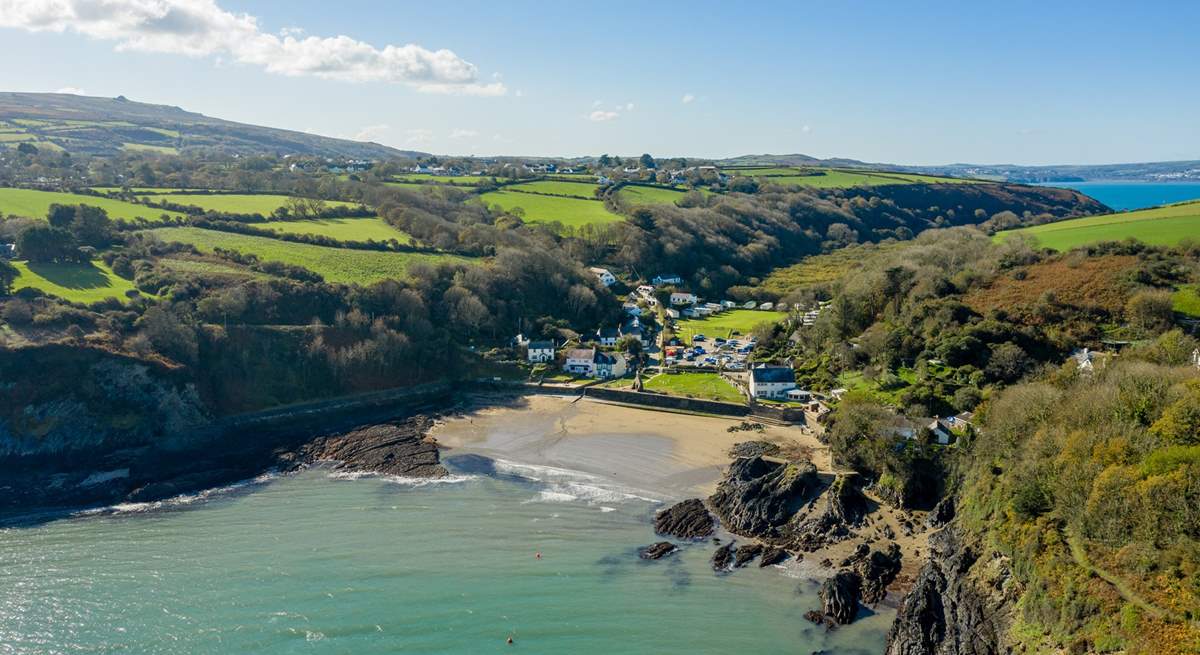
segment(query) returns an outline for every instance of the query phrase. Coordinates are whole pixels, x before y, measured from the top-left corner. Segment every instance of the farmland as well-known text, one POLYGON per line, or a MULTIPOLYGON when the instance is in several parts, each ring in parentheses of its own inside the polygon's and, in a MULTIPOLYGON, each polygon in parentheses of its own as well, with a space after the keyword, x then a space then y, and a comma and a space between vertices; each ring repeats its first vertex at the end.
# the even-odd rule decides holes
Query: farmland
POLYGON ((875 186, 905 184, 936 184, 940 183, 961 184, 980 183, 975 180, 914 174, 858 170, 823 168, 768 168, 764 169, 732 169, 725 172, 746 176, 757 177, 761 183, 802 186, 816 188, 846 188, 858 186, 875 186))
POLYGON ((618 192, 618 195, 629 204, 636 205, 661 204, 675 204, 685 195, 685 191, 658 187, 651 187, 632 185, 623 186, 618 192))
MULTIPOLYGON (((156 201, 199 207, 207 211, 235 214, 260 214, 266 216, 285 206, 290 196, 265 194, 157 194, 149 199, 156 201)), ((325 201, 328 208, 335 209, 351 209, 358 206, 352 203, 339 201, 325 201)))
MULTIPOLYGON (((172 193, 187 193, 191 191, 196 191, 197 189, 174 188, 164 187, 131 187, 130 191, 135 194, 145 194, 150 195, 172 193)), ((99 186, 95 187, 91 187, 91 190, 101 193, 108 193, 121 192, 123 189, 117 186, 99 186)))
POLYGON ((282 241, 277 239, 187 227, 172 227, 153 230, 149 232, 166 242, 180 242, 195 245, 200 251, 211 252, 214 248, 231 249, 244 254, 254 254, 264 261, 275 261, 302 267, 320 274, 329 282, 366 285, 385 279, 402 279, 406 277, 408 267, 417 263, 460 262, 467 263, 470 259, 449 255, 390 252, 336 248, 282 241))
POLYGON ((735 331, 747 336, 757 325, 778 322, 787 316, 786 312, 735 309, 726 311, 701 319, 678 319, 676 333, 680 338, 689 343, 694 335, 702 334, 709 338, 717 337, 728 338, 735 331))
POLYGON ((663 373, 650 378, 643 383, 646 390, 672 395, 705 399, 736 403, 745 403, 745 397, 736 387, 716 373, 704 372, 682 372, 674 374, 663 373))
POLYGON ((1200 288, 1196 285, 1186 285, 1175 292, 1173 296, 1173 307, 1174 311, 1194 318, 1200 318, 1200 288))
POLYGON ((1200 202, 1192 202, 1129 212, 1087 217, 1029 227, 999 233, 994 238, 1001 241, 1014 235, 1024 235, 1034 238, 1039 246, 1056 250, 1067 250, 1078 246, 1105 241, 1118 241, 1132 238, 1153 245, 1175 245, 1185 238, 1196 238, 1200 233, 1200 202))
POLYGON ((541 180, 537 181, 526 182, 506 187, 506 191, 513 191, 568 196, 587 199, 594 199, 598 185, 593 183, 549 180, 541 180))
POLYGON ((254 227, 270 230, 280 233, 299 234, 307 234, 328 237, 342 241, 366 241, 370 240, 383 241, 394 239, 406 244, 411 236, 393 227, 378 217, 346 217, 342 218, 312 219, 289 221, 275 221, 253 224, 254 227))
POLYGON ((15 215, 33 218, 45 218, 51 204, 86 204, 104 209, 110 218, 131 220, 141 216, 152 221, 158 220, 163 213, 173 217, 182 217, 181 213, 148 207, 125 201, 93 196, 60 192, 53 192, 13 188, 0 188, 0 215, 15 215))
POLYGON ((12 285, 13 291, 25 288, 33 288, 72 302, 87 304, 112 298, 126 300, 125 292, 135 289, 132 282, 118 276, 99 259, 89 263, 45 263, 13 262, 20 273, 12 285))
POLYGON ((601 201, 540 195, 502 190, 486 193, 479 197, 489 206, 499 205, 505 212, 517 207, 524 209, 524 220, 530 223, 548 223, 556 221, 568 227, 578 227, 589 224, 602 224, 622 221, 623 217, 609 212, 601 201))
MULTIPOLYGON (((494 178, 487 176, 473 176, 469 175, 455 176, 414 173, 415 174, 403 174, 394 176, 393 180, 398 182, 435 183, 458 185, 477 185, 494 178)), ((503 182, 503 177, 498 179, 503 182)))

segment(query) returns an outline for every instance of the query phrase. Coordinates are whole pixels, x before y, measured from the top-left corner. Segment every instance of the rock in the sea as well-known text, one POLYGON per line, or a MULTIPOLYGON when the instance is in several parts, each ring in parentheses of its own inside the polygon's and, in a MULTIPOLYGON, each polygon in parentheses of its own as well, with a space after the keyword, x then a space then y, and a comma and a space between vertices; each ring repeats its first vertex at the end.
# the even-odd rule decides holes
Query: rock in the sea
POLYGON ((715 571, 725 571, 730 570, 734 558, 735 546, 735 542, 732 541, 717 550, 714 554, 711 561, 712 567, 715 571))
POLYGON ((305 462, 335 461, 337 469, 370 472, 408 477, 431 478, 445 477, 448 472, 440 463, 437 445, 423 437, 432 424, 432 419, 418 417, 402 423, 374 425, 357 429, 343 434, 323 437, 314 440, 300 450, 300 459, 305 462))
POLYGON ((678 548, 670 542, 665 541, 655 543, 639 549, 639 557, 648 560, 657 560, 677 552, 678 548))
POLYGON ((816 467, 809 463, 790 463, 755 457, 737 459, 730 466, 725 477, 708 501, 722 523, 731 531, 743 535, 764 538, 780 537, 779 531, 810 498, 820 485, 816 473, 816 467))
POLYGON ((822 612, 839 624, 844 625, 853 621, 858 611, 858 602, 861 580, 856 571, 842 570, 826 580, 822 585, 819 594, 822 604, 822 612))
POLYGON ((868 555, 858 559, 854 566, 854 570, 859 574, 862 580, 862 590, 861 599, 863 603, 872 605, 881 601, 886 594, 887 588, 895 579, 901 570, 902 560, 901 549, 897 544, 891 543, 885 552, 877 550, 873 551, 868 555))
POLYGON ((782 548, 773 546, 768 546, 763 549, 759 562, 759 568, 773 565, 783 561, 788 557, 787 551, 782 548))
POLYGON ((736 549, 733 565, 734 568, 741 568, 747 564, 760 554, 763 550, 763 545, 756 543, 742 545, 736 549))
POLYGON ((678 503, 659 513, 655 518, 655 531, 659 534, 676 537, 682 539, 701 539, 711 536, 715 529, 714 520, 700 499, 689 499, 678 503))

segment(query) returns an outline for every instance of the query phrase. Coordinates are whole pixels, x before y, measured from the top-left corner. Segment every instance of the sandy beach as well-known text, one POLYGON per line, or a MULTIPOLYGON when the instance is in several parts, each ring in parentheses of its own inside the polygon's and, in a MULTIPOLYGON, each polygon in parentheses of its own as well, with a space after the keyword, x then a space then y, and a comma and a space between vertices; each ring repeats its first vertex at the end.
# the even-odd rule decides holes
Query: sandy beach
POLYGON ((444 419, 431 433, 449 457, 467 452, 515 462, 581 471, 605 478, 609 483, 653 492, 668 500, 710 494, 731 459, 728 449, 738 442, 764 440, 789 448, 806 448, 820 470, 830 470, 829 450, 807 431, 797 426, 765 425, 763 430, 729 432, 729 428, 740 425, 744 419, 722 418, 660 411, 617 405, 594 400, 544 395, 533 395, 496 404, 482 401, 444 419))

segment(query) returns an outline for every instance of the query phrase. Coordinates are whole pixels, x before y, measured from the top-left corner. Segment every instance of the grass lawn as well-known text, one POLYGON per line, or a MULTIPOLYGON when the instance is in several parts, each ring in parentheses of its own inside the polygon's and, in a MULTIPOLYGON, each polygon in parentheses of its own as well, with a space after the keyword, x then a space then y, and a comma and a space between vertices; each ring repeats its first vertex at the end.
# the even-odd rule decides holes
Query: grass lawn
MULTIPOLYGON (((177 193, 186 193, 190 191, 195 191, 198 189, 189 189, 174 187, 175 188, 159 187, 131 187, 131 192, 138 194, 154 194, 177 193)), ((118 192, 122 191, 122 187, 116 186, 99 186, 95 187, 91 187, 92 190, 101 193, 118 192)))
POLYGON ((597 184, 586 182, 540 180, 511 185, 505 188, 505 190, 570 196, 587 199, 596 199, 595 190, 599 188, 597 184))
POLYGON ((539 195, 501 190, 484 194, 479 198, 488 205, 499 205, 506 211, 519 207, 525 209, 524 220, 529 223, 547 223, 557 221, 568 227, 577 227, 589 224, 598 224, 618 222, 624 220, 622 216, 609 212, 601 201, 539 195))
POLYGON ((162 266, 173 271, 206 277, 228 278, 232 277, 241 278, 257 278, 264 279, 272 277, 266 274, 233 264, 193 259, 171 257, 158 260, 162 266))
POLYGON ((0 188, 0 214, 45 219, 51 204, 65 204, 69 205, 86 204, 104 209, 112 219, 131 219, 142 217, 152 221, 158 220, 163 213, 177 218, 183 215, 179 213, 153 208, 115 199, 77 194, 13 188, 0 188))
MULTIPOLYGON (((172 194, 157 194, 150 200, 200 207, 205 210, 237 214, 259 214, 267 216, 286 204, 289 199, 287 195, 254 194, 172 194)), ((354 208, 359 206, 353 203, 338 201, 325 201, 328 208, 354 208)))
POLYGON ((471 262, 469 258, 450 255, 415 253, 402 253, 335 248, 288 242, 270 238, 230 233, 191 227, 158 228, 149 232, 166 242, 180 242, 192 244, 202 251, 210 252, 215 248, 232 249, 245 254, 255 254, 263 261, 277 261, 302 267, 320 274, 329 282, 367 285, 385 279, 401 279, 406 277, 408 266, 417 263, 434 263, 446 261, 471 262))
POLYGON ((1200 318, 1200 288, 1196 285, 1186 285, 1175 292, 1173 296, 1173 309, 1177 312, 1192 317, 1200 318))
POLYGON ((271 230, 279 233, 308 234, 325 236, 344 241, 366 241, 370 240, 383 241, 394 239, 407 244, 411 236, 393 227, 379 217, 346 217, 342 218, 311 219, 292 221, 272 221, 265 223, 252 223, 253 227, 271 230))
POLYGON ((1200 202, 1189 202, 1148 209, 1067 220, 997 233, 993 238, 998 241, 1020 234, 1034 237, 1039 246, 1059 250, 1068 250, 1077 246, 1104 241, 1119 241, 1131 238, 1153 245, 1175 245, 1188 236, 1194 239, 1200 237, 1200 202))
POLYGON ((14 291, 24 288, 34 288, 69 301, 87 304, 111 298, 126 299, 125 292, 135 288, 132 282, 118 276, 99 259, 89 263, 35 263, 19 261, 13 263, 20 272, 12 287, 14 291))
POLYGON ((716 373, 702 372, 682 372, 674 374, 663 373, 644 381, 644 389, 672 395, 690 397, 736 403, 745 403, 745 396, 729 382, 716 373))
POLYGON ((734 330, 747 337, 757 325, 771 323, 779 321, 786 317, 786 312, 734 309, 701 319, 679 319, 677 333, 679 338, 690 344, 693 335, 701 334, 710 339, 716 337, 729 338, 734 330))
POLYGON ((124 143, 121 147, 122 150, 133 152, 151 152, 163 154, 177 155, 178 151, 175 147, 134 143, 124 143))
POLYGON ((618 195, 628 203, 636 205, 661 204, 675 204, 685 195, 685 191, 659 187, 651 187, 627 185, 618 190, 618 195))

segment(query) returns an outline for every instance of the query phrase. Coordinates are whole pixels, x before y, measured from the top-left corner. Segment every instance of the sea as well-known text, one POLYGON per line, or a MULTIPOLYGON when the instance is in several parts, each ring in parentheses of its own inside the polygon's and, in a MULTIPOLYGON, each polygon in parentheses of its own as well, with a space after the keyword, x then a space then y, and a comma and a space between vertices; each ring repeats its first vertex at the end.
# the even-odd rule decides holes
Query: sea
POLYGON ((1082 182, 1047 183, 1043 185, 1077 190, 1118 211, 1139 209, 1200 199, 1200 183, 1190 182, 1161 183, 1157 182, 1131 182, 1092 181, 1082 182))
POLYGON ((130 504, 42 519, 0 529, 0 653, 7 655, 100 654, 483 653, 610 654, 621 653, 835 653, 851 655, 882 652, 894 609, 862 610, 858 622, 829 633, 802 618, 805 611, 820 606, 808 562, 715 574, 708 562, 716 546, 709 542, 689 544, 673 556, 655 562, 639 560, 637 547, 657 541, 650 519, 666 500, 634 489, 612 487, 575 471, 497 461, 457 467, 452 477, 437 481, 345 474, 323 469, 260 478, 208 493, 149 504, 130 504))

